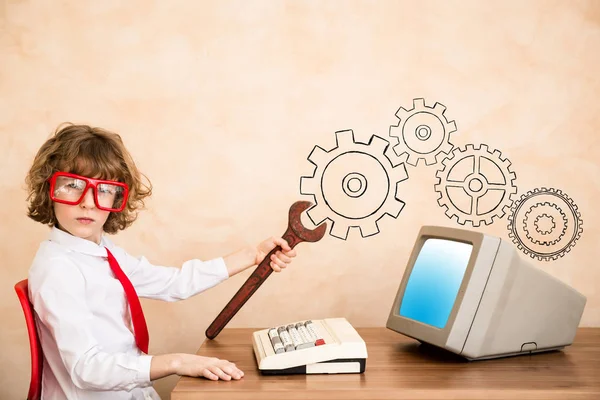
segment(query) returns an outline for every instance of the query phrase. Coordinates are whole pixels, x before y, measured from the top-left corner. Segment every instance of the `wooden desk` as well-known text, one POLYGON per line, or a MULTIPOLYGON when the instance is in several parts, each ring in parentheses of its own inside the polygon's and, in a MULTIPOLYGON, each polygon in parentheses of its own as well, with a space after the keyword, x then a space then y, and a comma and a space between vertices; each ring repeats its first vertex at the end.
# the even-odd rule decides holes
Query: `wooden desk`
POLYGON ((262 376, 258 371, 252 347, 251 333, 261 328, 249 329, 224 329, 215 340, 205 340, 196 354, 226 359, 235 363, 246 373, 240 381, 212 381, 202 378, 181 377, 173 391, 170 400, 210 399, 365 399, 524 399, 556 400, 600 399, 600 328, 579 328, 574 344, 560 351, 483 361, 469 362, 451 353, 424 345, 385 328, 356 328, 367 344, 368 356, 365 374, 262 376))

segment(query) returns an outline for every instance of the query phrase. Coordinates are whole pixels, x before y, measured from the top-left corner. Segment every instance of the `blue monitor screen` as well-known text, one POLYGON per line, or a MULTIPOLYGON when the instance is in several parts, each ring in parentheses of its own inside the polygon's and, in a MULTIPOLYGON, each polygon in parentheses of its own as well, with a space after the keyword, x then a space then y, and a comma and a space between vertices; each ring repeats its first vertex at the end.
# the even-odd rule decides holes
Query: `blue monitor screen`
POLYGON ((472 244, 440 239, 427 239, 418 255, 405 289, 400 308, 400 316, 415 320, 439 328, 444 328, 454 305, 472 250, 472 244))

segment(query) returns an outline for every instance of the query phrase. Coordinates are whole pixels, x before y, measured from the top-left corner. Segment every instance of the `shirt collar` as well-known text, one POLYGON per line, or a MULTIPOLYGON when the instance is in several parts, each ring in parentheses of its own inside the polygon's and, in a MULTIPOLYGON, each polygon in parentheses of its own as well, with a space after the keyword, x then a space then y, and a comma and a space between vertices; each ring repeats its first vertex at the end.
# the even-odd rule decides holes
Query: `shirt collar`
POLYGON ((72 235, 55 227, 52 227, 50 234, 49 240, 65 247, 72 251, 99 257, 107 257, 106 246, 110 249, 113 247, 111 241, 107 239, 103 234, 100 245, 86 239, 80 238, 72 235))

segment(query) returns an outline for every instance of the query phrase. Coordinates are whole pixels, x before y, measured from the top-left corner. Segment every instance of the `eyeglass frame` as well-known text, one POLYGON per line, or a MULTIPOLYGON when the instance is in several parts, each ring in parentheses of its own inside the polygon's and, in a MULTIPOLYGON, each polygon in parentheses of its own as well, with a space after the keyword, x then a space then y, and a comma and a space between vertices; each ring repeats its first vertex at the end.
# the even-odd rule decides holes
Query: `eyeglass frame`
POLYGON ((96 207, 100 210, 112 212, 119 212, 123 211, 127 204, 129 189, 128 185, 125 183, 116 181, 97 179, 91 178, 75 174, 58 171, 53 174, 49 180, 50 186, 50 197, 52 201, 63 204, 72 205, 76 205, 80 204, 91 186, 93 190, 93 197, 96 207), (59 199, 54 196, 54 192, 56 184, 57 177, 64 177, 78 179, 86 182, 86 186, 82 192, 82 196, 76 201, 70 201, 59 199), (109 208, 100 206, 98 200, 98 193, 97 189, 99 184, 108 184, 118 186, 124 188, 123 201, 120 208, 109 208))

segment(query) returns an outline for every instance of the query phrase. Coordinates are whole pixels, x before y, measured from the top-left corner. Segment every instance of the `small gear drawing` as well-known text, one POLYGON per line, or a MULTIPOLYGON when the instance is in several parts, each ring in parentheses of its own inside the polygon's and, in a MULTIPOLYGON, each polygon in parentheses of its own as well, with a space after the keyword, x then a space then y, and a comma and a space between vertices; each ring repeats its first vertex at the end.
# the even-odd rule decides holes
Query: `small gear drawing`
POLYGON ((511 239, 523 253, 541 261, 552 261, 562 257, 572 249, 583 232, 583 222, 577 206, 569 196, 558 189, 541 187, 533 189, 520 197, 511 208, 511 213, 508 218, 508 234, 511 239), (541 227, 542 222, 545 218, 546 227, 541 227), (550 219, 555 226, 549 224, 550 219))
POLYGON ((446 108, 443 104, 436 102, 433 107, 426 106, 423 98, 415 98, 413 102, 413 108, 409 111, 401 106, 395 114, 399 119, 398 125, 391 125, 389 133, 390 137, 398 138, 398 143, 393 148, 393 155, 402 159, 407 155, 406 163, 416 167, 419 159, 424 159, 426 165, 432 165, 439 161, 438 159, 443 153, 448 154, 454 146, 449 142, 449 135, 457 130, 455 121, 448 121, 444 115, 446 108))
POLYGON ((449 156, 442 161, 443 167, 436 172, 437 182, 434 186, 434 190, 439 193, 438 204, 446 209, 445 213, 450 219, 455 218, 458 223, 463 225, 469 222, 476 228, 483 222, 487 225, 492 223, 494 217, 503 217, 506 213, 506 209, 510 207, 517 190, 515 185, 516 175, 511 169, 511 163, 507 158, 502 159, 500 150, 489 151, 487 145, 483 144, 478 148, 468 143, 465 148, 455 148, 449 156))
POLYGON ((535 219, 534 224, 537 232, 543 235, 551 234, 556 227, 556 224, 553 217, 545 213, 540 215, 535 219), (551 224, 553 226, 548 226, 551 224))
POLYGON ((397 219, 405 203, 397 197, 397 184, 409 178, 404 163, 393 164, 385 154, 390 142, 374 134, 367 143, 355 142, 353 130, 336 131, 336 147, 328 151, 316 145, 307 159, 315 166, 313 176, 302 176, 300 182, 300 193, 304 195, 312 195, 316 204, 306 212, 310 219, 316 226, 328 218, 332 223, 330 234, 335 237, 346 240, 350 227, 358 227, 363 238, 379 233, 377 222, 387 214, 397 219))
POLYGON ((556 244, 564 235, 567 229, 568 220, 566 214, 555 204, 548 202, 532 204, 528 211, 525 212, 523 226, 527 238, 532 242, 539 245, 546 245, 551 246, 556 244), (557 230, 557 222, 559 225, 557 230))

